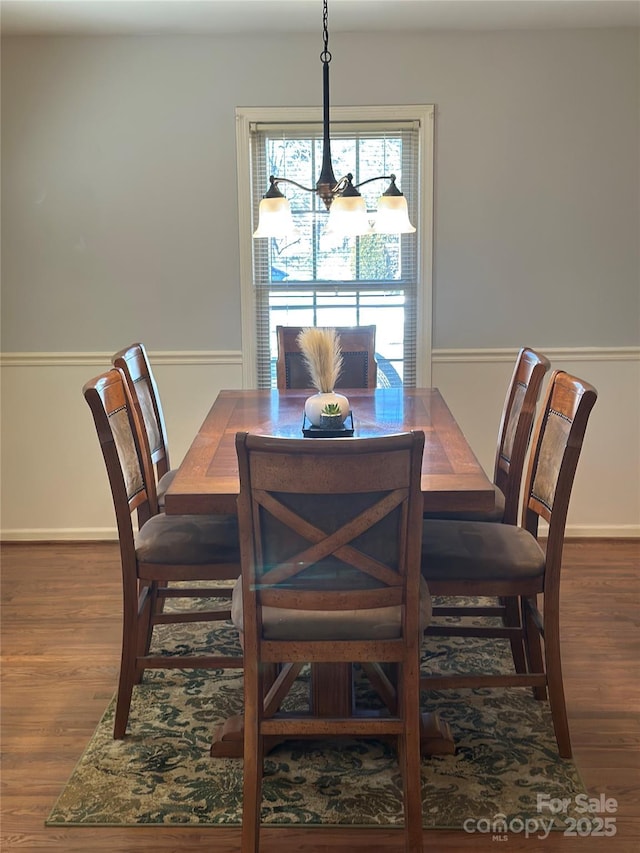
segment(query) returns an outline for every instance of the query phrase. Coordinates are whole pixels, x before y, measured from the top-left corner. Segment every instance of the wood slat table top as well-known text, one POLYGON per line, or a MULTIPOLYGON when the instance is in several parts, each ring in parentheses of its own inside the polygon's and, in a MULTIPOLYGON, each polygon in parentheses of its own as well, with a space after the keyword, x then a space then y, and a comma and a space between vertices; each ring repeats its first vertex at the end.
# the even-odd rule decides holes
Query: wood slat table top
MULTIPOLYGON (((239 488, 235 435, 239 431, 301 439, 304 403, 309 394, 308 390, 223 390, 219 394, 186 455, 166 495, 166 512, 173 514, 195 513, 200 514, 235 513, 239 488)), ((367 437, 397 433, 413 429, 423 429, 426 437, 423 460, 422 485, 425 511, 489 509, 493 506, 494 494, 492 486, 442 397, 437 389, 396 388, 368 390, 346 390, 353 413, 355 437, 367 437)))

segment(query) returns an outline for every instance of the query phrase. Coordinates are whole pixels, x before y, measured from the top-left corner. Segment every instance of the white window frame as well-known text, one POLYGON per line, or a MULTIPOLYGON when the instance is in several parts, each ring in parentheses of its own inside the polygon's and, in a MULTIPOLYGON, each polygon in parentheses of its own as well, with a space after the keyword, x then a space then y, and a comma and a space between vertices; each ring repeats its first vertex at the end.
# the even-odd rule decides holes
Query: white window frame
MULTIPOLYGON (((432 278, 433 256, 433 197, 434 105, 401 105, 397 106, 331 107, 331 118, 337 121, 415 121, 419 122, 418 207, 418 240, 416 312, 416 386, 430 387, 432 379, 432 278)), ((257 384, 256 355, 256 321, 253 276, 251 155, 250 150, 250 131, 252 123, 272 123, 321 122, 321 110, 316 107, 237 107, 236 112, 236 133, 241 301, 243 376, 243 388, 255 388, 257 384)))

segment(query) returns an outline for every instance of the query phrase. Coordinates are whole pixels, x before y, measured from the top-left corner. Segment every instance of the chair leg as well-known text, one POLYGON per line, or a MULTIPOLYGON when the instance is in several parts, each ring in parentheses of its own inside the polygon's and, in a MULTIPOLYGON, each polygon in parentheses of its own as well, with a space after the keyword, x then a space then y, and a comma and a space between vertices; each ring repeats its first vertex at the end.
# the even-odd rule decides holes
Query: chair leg
MULTIPOLYGON (((518 598, 510 596, 502 598, 501 602, 505 608, 503 620, 506 627, 521 627, 521 620, 519 602, 518 598)), ((522 636, 510 639, 511 649, 516 673, 527 673, 527 666, 522 636)))
MULTIPOLYGON (((521 602, 524 631, 525 647, 530 673, 544 673, 545 669, 542 651, 540 631, 533 618, 532 612, 537 610, 537 604, 535 599, 522 599, 521 602)), ((533 687, 533 693, 535 698, 540 701, 546 700, 547 696, 546 687, 533 687)))
POLYGON ((400 667, 399 677, 401 681, 399 701, 401 715, 404 719, 405 730, 398 740, 398 754, 403 784, 405 836, 405 853, 422 853, 423 849, 421 770, 420 737, 419 678, 418 665, 416 661, 415 671, 407 672, 415 668, 406 664, 400 667))
POLYGON ((559 623, 557 606, 549 605, 545 598, 545 640, 544 645, 549 701, 558 748, 560 756, 564 758, 571 758, 572 752, 563 685, 560 649, 559 623))
POLYGON ((164 598, 158 596, 158 583, 154 580, 150 585, 146 593, 149 597, 148 605, 148 609, 145 613, 145 619, 146 625, 144 631, 144 644, 141 653, 144 655, 148 654, 152 640, 154 623, 153 616, 162 612, 164 604, 164 598))
POLYGON ((120 670, 114 726, 114 739, 121 739, 125 736, 128 720, 134 684, 136 683, 136 661, 138 644, 137 621, 131 616, 127 617, 127 610, 124 611, 123 636, 120 670))
MULTIPOLYGON (((260 744, 255 751, 244 755, 243 807, 242 828, 242 853, 259 853, 260 845, 260 823, 262 791, 263 757, 262 738, 260 738, 260 744)), ((245 751, 247 746, 246 728, 245 730, 245 751)))
POLYGON ((242 840, 241 849, 242 853, 259 853, 260 841, 260 828, 264 747, 264 739, 260 731, 261 710, 263 701, 262 697, 264 686, 258 674, 256 664, 251 664, 245 670, 245 696, 243 762, 243 795, 242 840))
MULTIPOLYGON (((136 626, 137 640, 137 647, 136 652, 139 657, 146 655, 149 651, 152 639, 154 622, 153 618, 156 599, 155 590, 155 581, 149 587, 145 588, 141 594, 138 605, 137 628, 136 626)), ((144 673, 144 668, 138 668, 136 674, 135 683, 140 684, 144 673)))

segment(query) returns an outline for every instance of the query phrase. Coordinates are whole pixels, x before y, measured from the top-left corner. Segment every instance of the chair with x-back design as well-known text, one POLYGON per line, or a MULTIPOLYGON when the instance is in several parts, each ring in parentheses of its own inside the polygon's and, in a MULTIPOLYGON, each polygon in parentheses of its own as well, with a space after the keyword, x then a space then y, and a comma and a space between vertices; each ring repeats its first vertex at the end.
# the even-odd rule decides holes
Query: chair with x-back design
POLYGON ((258 851, 265 737, 397 736, 404 793, 405 851, 421 852, 420 726, 418 709, 419 655, 422 634, 431 613, 428 591, 418 575, 422 508, 420 481, 424 432, 365 439, 283 439, 238 433, 236 440, 240 477, 239 515, 242 574, 234 592, 231 615, 243 638, 245 666, 243 852, 258 851), (360 661, 367 673, 384 662, 392 665, 397 692, 388 712, 320 715, 311 703, 309 710, 280 712, 280 706, 306 662, 345 665, 360 661), (282 665, 274 683, 268 682, 264 674, 276 664, 282 665))

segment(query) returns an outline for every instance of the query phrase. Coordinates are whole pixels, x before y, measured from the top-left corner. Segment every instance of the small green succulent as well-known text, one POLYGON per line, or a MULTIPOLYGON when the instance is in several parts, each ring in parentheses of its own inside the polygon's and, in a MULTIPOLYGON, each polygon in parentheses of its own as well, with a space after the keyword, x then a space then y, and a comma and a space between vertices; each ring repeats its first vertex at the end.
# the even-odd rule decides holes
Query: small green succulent
POLYGON ((325 404, 322 410, 321 414, 332 416, 341 415, 341 411, 340 407, 338 403, 333 402, 325 404))

